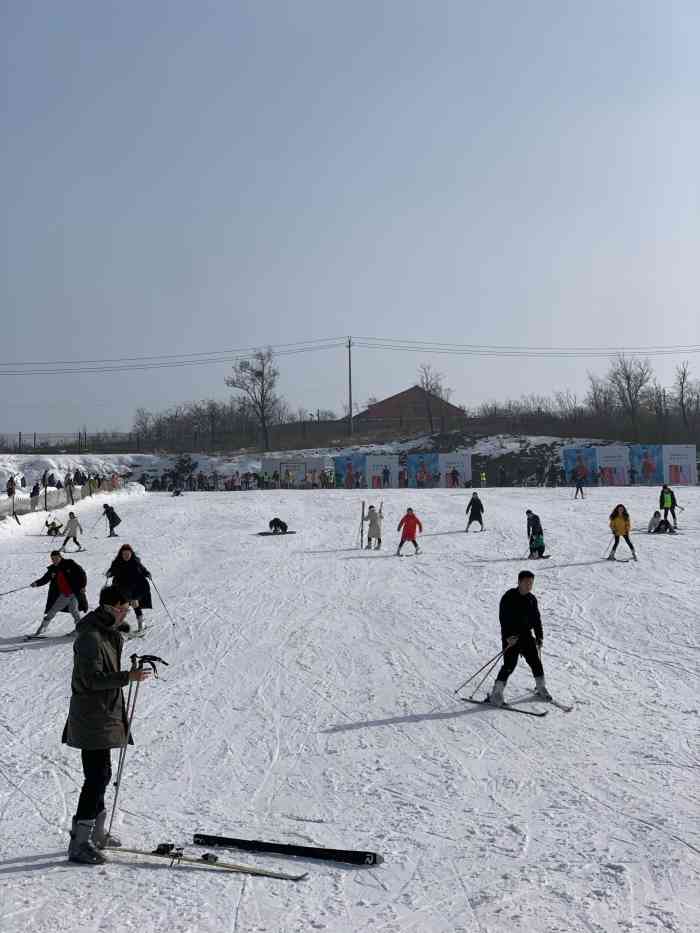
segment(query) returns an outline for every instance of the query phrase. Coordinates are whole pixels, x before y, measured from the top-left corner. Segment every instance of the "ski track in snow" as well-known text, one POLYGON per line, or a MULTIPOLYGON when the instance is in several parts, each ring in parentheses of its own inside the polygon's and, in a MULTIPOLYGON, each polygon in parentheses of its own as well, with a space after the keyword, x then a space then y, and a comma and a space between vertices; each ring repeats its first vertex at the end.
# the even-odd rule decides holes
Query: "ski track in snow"
MULTIPOLYGON (((0 930, 99 933, 125 929, 245 933, 309 931, 407 933, 606 933, 612 931, 683 933, 700 928, 700 860, 697 666, 700 529, 692 517, 700 507, 700 489, 680 489, 682 537, 650 537, 642 533, 657 499, 658 489, 592 490, 584 502, 571 500, 569 490, 484 489, 487 533, 463 532, 468 491, 384 491, 384 544, 381 553, 356 550, 360 501, 373 498, 368 490, 119 496, 120 541, 107 541, 100 523, 79 560, 88 572, 91 606, 118 545, 128 540, 141 554, 176 623, 172 626, 154 590, 146 638, 127 643, 124 653, 156 653, 171 663, 140 691, 117 823, 124 842, 145 849, 165 840, 188 846, 195 831, 379 851, 386 863, 371 869, 221 850, 221 859, 310 872, 299 884, 132 859, 125 855, 100 868, 71 866, 66 860, 67 831, 81 784, 79 753, 59 744, 70 692, 71 642, 47 640, 0 656, 0 738, 0 930), (551 692, 576 708, 537 719, 460 702, 453 689, 499 650, 498 599, 525 565, 534 569, 545 632, 543 658, 551 692), (608 513, 620 498, 629 505, 639 563, 604 563, 608 513), (425 523, 420 556, 394 559, 396 522, 409 503, 425 523), (551 561, 524 561, 526 507, 541 514, 551 561), (299 533, 279 540, 254 536, 278 513, 299 533)), ((36 538, 44 517, 36 514, 0 536, 3 590, 43 574, 52 542, 36 538)), ((9 645, 39 622, 46 589, 3 597, 0 644, 9 645)), ((523 661, 507 687, 509 700, 538 709, 523 661)), ((76 508, 85 529, 94 523, 102 503, 84 502, 76 508)), ((68 631, 66 617, 54 621, 52 633, 68 631)))

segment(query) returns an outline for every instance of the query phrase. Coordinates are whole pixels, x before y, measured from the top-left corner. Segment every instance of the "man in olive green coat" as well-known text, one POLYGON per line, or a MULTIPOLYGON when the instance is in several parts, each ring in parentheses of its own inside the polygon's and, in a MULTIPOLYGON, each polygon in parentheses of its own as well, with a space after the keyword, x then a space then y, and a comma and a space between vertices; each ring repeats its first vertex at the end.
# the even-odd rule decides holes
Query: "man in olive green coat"
POLYGON ((74 663, 72 676, 70 708, 62 739, 67 745, 81 750, 84 780, 72 826, 68 855, 70 861, 88 864, 102 864, 105 860, 98 850, 108 845, 120 845, 119 840, 107 834, 104 796, 111 777, 111 748, 121 748, 125 743, 128 727, 122 688, 132 681, 143 681, 151 674, 148 670, 121 671, 122 633, 130 630, 124 619, 129 609, 129 600, 116 586, 107 586, 101 591, 99 607, 85 616, 77 625, 77 636, 74 643, 74 663))

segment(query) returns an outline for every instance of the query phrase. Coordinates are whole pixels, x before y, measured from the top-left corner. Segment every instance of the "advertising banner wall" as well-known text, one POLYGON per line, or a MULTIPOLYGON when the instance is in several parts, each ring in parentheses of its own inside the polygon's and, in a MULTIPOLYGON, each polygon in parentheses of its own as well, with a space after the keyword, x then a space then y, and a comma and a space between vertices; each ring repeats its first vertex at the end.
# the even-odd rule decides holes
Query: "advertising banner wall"
POLYGON ((631 485, 661 485, 663 481, 663 450, 661 445, 629 445, 630 469, 629 480, 631 485))
POLYGON ((434 488, 440 486, 440 470, 439 455, 435 453, 426 453, 422 454, 409 454, 406 463, 408 482, 409 488, 434 488))
POLYGON ((379 489, 384 488, 398 488, 399 466, 399 459, 398 455, 366 455, 366 468, 367 484, 369 488, 379 489))
POLYGON ((456 451, 452 453, 439 454, 439 466, 441 477, 441 485, 445 488, 455 488, 464 487, 465 483, 471 482, 471 454, 466 451, 456 451))
POLYGON ((597 470, 597 464, 596 447, 582 447, 568 446, 561 449, 562 464, 566 474, 566 481, 571 484, 579 483, 585 487, 593 484, 593 476, 597 470))
POLYGON ((599 475, 599 482, 601 486, 625 486, 628 482, 630 465, 629 450, 625 445, 608 445, 603 447, 596 447, 596 452, 599 475))
POLYGON ((333 458, 336 480, 336 487, 349 489, 354 488, 366 487, 366 454, 352 454, 333 458))
POLYGON ((664 482, 674 485, 697 485, 697 454, 695 445, 663 445, 663 476, 664 482))

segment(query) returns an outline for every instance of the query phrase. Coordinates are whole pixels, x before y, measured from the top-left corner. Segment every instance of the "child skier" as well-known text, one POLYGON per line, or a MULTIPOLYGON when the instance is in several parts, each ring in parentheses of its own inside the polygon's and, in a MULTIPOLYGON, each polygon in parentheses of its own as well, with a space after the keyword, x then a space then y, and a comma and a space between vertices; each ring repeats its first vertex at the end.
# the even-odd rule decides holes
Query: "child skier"
POLYGON ((542 624, 536 597, 531 593, 534 582, 534 574, 528 570, 522 570, 518 575, 518 586, 507 590, 500 601, 499 612, 503 652, 503 663, 488 699, 494 706, 502 706, 504 698, 504 689, 508 679, 517 665, 519 656, 523 656, 530 667, 535 678, 536 694, 542 699, 550 702, 552 698, 546 687, 544 673, 540 656, 540 650, 543 640, 542 624))
POLYGON ((373 505, 369 505, 368 513, 363 520, 369 522, 368 528, 366 549, 370 550, 372 546, 372 539, 376 540, 375 550, 381 549, 383 514, 383 507, 381 503, 378 512, 373 505))
POLYGON ((609 525, 614 538, 614 543, 611 551, 607 559, 614 561, 617 548, 619 544, 620 536, 624 538, 632 554, 632 558, 635 562, 637 558, 634 547, 629 537, 631 526, 630 516, 623 504, 618 504, 614 509, 610 516, 609 525))
POLYGON ((485 510, 477 492, 474 491, 466 509, 466 514, 468 518, 468 522, 465 531, 468 532, 471 524, 477 521, 480 525, 480 530, 483 531, 483 515, 485 510))
POLYGON ((529 559, 543 558, 545 547, 542 525, 539 516, 529 510, 526 510, 527 522, 526 527, 530 550, 529 559))
POLYGON ((64 541, 60 549, 61 551, 65 550, 67 544, 71 539, 75 542, 78 551, 84 550, 79 541, 77 536, 78 532, 83 533, 83 530, 74 512, 70 511, 69 514, 69 518, 66 524, 64 534, 65 536, 64 541))
POLYGON ((401 556, 401 551, 404 544, 409 541, 414 545, 415 553, 419 553, 420 549, 416 539, 416 531, 422 532, 422 524, 411 508, 407 508, 407 511, 400 521, 397 527, 397 531, 402 531, 402 536, 397 551, 397 556, 401 556))

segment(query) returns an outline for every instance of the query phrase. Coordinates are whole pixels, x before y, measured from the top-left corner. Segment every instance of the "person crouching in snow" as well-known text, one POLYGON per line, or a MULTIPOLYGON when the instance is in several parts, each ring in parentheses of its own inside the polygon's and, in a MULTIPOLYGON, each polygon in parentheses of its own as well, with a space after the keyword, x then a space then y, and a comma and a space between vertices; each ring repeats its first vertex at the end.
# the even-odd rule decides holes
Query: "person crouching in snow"
POLYGON ((381 549, 382 533, 383 511, 381 504, 379 510, 376 510, 374 506, 370 505, 367 514, 362 521, 368 521, 367 543, 365 549, 370 550, 372 546, 372 541, 376 540, 375 550, 381 549))
POLYGON ((610 515, 609 525, 614 538, 614 543, 611 551, 607 559, 615 561, 615 554, 619 544, 620 538, 623 537, 632 554, 632 559, 636 561, 637 557, 634 547, 629 537, 631 526, 630 516, 623 504, 618 504, 610 515))
POLYGON ((407 511, 400 521, 397 527, 397 531, 402 531, 402 536, 397 551, 397 555, 400 555, 403 546, 406 542, 410 542, 414 545, 415 553, 419 553, 420 549, 416 539, 416 534, 419 530, 422 534, 422 524, 411 508, 407 508, 407 511))
POLYGON ((288 525, 276 516, 270 521, 268 526, 270 531, 273 535, 280 534, 286 534, 288 530, 288 525))
POLYGON ((543 529, 539 516, 528 509, 526 512, 526 531, 528 538, 530 551, 529 555, 530 559, 542 558, 544 555, 545 547, 543 529))
POLYGON ((546 687, 544 673, 540 656, 540 650, 543 640, 543 630, 537 600, 532 591, 534 583, 534 574, 528 570, 522 570, 518 575, 518 586, 507 590, 500 601, 499 612, 503 652, 503 663, 488 699, 494 706, 502 706, 504 699, 504 688, 521 655, 530 667, 535 679, 536 693, 541 699, 548 701, 552 699, 546 687))

